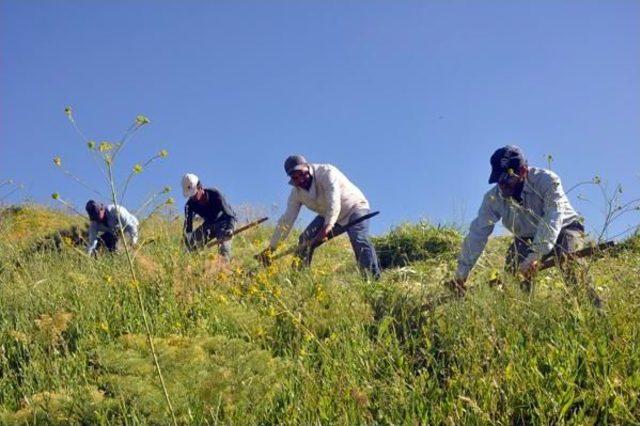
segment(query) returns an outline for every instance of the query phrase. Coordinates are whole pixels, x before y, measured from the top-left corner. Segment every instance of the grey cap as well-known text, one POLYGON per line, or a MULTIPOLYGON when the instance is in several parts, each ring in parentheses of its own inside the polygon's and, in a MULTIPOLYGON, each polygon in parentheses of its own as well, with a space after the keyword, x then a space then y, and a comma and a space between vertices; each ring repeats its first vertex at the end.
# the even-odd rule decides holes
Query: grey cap
POLYGON ((294 171, 299 170, 304 170, 307 166, 307 160, 303 156, 299 155, 291 155, 285 160, 284 164, 284 168, 287 175, 291 175, 294 171))

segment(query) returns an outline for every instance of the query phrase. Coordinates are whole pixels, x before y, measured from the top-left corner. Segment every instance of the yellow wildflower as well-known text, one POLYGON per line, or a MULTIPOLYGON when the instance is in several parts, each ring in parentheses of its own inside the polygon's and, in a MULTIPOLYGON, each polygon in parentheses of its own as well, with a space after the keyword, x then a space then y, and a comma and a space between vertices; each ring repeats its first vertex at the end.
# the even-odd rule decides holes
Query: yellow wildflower
POLYGON ((113 149, 113 144, 110 143, 106 141, 104 141, 100 143, 99 148, 98 148, 100 152, 107 152, 113 149))
POLYGON ((139 127, 150 123, 150 121, 146 116, 142 115, 138 115, 136 118, 136 125, 139 127))

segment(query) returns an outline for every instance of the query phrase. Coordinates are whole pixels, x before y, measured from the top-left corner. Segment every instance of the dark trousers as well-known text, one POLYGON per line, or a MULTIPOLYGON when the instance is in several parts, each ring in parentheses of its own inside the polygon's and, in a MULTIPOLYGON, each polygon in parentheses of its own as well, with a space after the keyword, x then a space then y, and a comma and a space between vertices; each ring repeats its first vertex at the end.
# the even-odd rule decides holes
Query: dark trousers
MULTIPOLYGON (((361 271, 369 274, 377 280, 380 275, 380 270, 377 255, 374 247, 369 238, 369 220, 365 220, 348 228, 347 231, 355 256, 361 271)), ((317 216, 307 227, 299 237, 299 245, 302 249, 298 250, 296 255, 302 266, 310 266, 315 248, 306 244, 315 237, 320 229, 324 225, 325 219, 321 216, 317 216)), ((368 209, 363 209, 355 212, 349 217, 348 221, 350 222, 369 213, 368 209)), ((337 224, 334 227, 334 232, 339 232, 343 229, 341 225, 337 224)))
MULTIPOLYGON (((558 265, 564 280, 568 284, 575 285, 581 282, 585 284, 589 296, 598 307, 600 304, 600 300, 591 284, 590 276, 587 273, 586 263, 584 259, 576 258, 572 258, 568 255, 573 252, 584 248, 585 244, 585 237, 584 228, 582 224, 577 221, 562 228, 555 245, 552 250, 543 260, 549 257, 555 257, 559 260, 558 265)), ((507 251, 505 265, 507 271, 515 275, 519 269, 519 265, 532 251, 531 246, 532 238, 515 237, 514 241, 509 247, 507 251)), ((525 290, 530 291, 533 284, 529 281, 523 281, 522 286, 525 290)))
MULTIPOLYGON (((225 217, 212 222, 213 221, 206 221, 193 232, 190 240, 186 241, 187 248, 192 251, 205 247, 208 242, 214 239, 222 240, 227 237, 227 235, 235 229, 236 219, 229 217, 225 217)), ((219 245, 219 254, 229 260, 231 256, 231 240, 229 239, 219 245)))
POLYGON ((119 239, 118 233, 107 232, 102 233, 99 238, 99 243, 101 242, 107 250, 111 252, 115 252, 117 248, 117 244, 119 239))
MULTIPOLYGON (((585 240, 584 229, 581 224, 576 222, 563 228, 560 233, 554 247, 547 257, 554 256, 564 260, 569 253, 582 249, 585 244, 585 240)), ((532 243, 532 238, 515 237, 513 242, 509 247, 506 256, 506 270, 515 275, 518 271, 519 265, 532 251, 531 245, 532 243)), ((581 259, 575 259, 576 262, 581 263, 581 259)))

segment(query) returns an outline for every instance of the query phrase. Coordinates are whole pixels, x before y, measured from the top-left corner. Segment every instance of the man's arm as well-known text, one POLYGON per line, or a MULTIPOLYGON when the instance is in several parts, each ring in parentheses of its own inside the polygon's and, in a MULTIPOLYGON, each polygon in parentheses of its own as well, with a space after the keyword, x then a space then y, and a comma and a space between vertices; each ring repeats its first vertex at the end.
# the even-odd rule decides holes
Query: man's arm
POLYGON ((322 184, 326 187, 326 195, 328 208, 325 214, 325 225, 330 231, 335 225, 341 212, 341 198, 340 177, 335 169, 330 168, 322 184))
POLYGON ((128 234, 131 239, 133 246, 137 245, 139 233, 138 235, 138 224, 137 222, 133 222, 128 224, 127 224, 123 230, 123 232, 128 234))
POLYGON ((193 210, 191 209, 189 201, 188 200, 185 204, 184 212, 185 210, 184 234, 188 234, 192 232, 193 220, 193 210))
POLYGON ((90 256, 93 253, 96 248, 98 241, 98 223, 94 221, 91 221, 90 223, 88 241, 87 252, 90 256))
POLYGON ((545 255, 551 251, 555 245, 562 228, 564 212, 564 206, 568 201, 565 194, 559 177, 553 173, 545 175, 539 190, 539 194, 543 199, 543 208, 544 214, 539 223, 533 241, 532 248, 538 261, 545 255))
POLYGON ((133 245, 136 245, 138 240, 138 229, 139 223, 136 217, 131 214, 127 209, 121 206, 118 206, 117 211, 123 228, 123 233, 126 233, 131 239, 133 245))
POLYGON ((298 215, 302 205, 295 195, 295 190, 292 190, 288 199, 286 211, 279 219, 275 230, 270 242, 270 248, 275 249, 279 243, 281 241, 287 238, 298 215))
POLYGON ((495 191, 490 191, 485 195, 477 216, 470 226, 469 232, 464 241, 462 247, 461 252, 458 258, 458 266, 456 272, 456 279, 465 282, 473 267, 485 248, 488 238, 493 231, 496 223, 501 217, 496 208, 497 201, 495 191))

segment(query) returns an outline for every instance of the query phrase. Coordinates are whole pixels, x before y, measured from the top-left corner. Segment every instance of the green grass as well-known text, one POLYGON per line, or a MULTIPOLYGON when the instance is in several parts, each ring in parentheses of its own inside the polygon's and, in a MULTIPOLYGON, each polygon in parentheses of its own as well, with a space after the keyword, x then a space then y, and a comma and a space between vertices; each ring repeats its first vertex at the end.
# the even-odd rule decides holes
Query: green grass
MULTIPOLYGON (((33 206, 1 213, 0 236, 0 424, 170 424, 170 417, 147 344, 135 286, 142 291, 165 381, 179 423, 206 424, 336 423, 343 424, 640 424, 640 255, 635 244, 589 263, 591 275, 607 303, 603 313, 595 310, 580 289, 566 288, 556 270, 541 274, 533 296, 520 292, 516 280, 504 275, 502 287, 488 287, 487 282, 501 271, 506 239, 493 239, 471 278, 468 297, 434 305, 446 293, 441 281, 450 277, 455 265, 455 249, 384 272, 381 281, 372 284, 359 277, 347 239, 341 237, 319 249, 311 271, 291 271, 288 258, 261 270, 251 256, 267 245, 269 228, 253 229, 234 240, 234 261, 229 267, 219 266, 216 252, 187 256, 179 243, 180 224, 157 219, 146 223, 141 231, 142 240, 154 238, 140 249, 135 260, 139 283, 131 283, 124 254, 91 260, 72 247, 21 256, 39 238, 62 226, 78 224, 76 219, 33 206)), ((430 239, 439 240, 437 228, 428 228, 430 239)), ((459 238, 444 229, 443 241, 459 238)), ((400 248, 421 243, 409 238, 400 248)), ((425 234, 424 228, 408 231, 425 234)))
POLYGON ((416 224, 406 223, 396 227, 385 235, 373 238, 381 267, 385 268, 405 266, 413 262, 436 258, 442 260, 454 258, 462 242, 462 236, 458 230, 453 227, 443 226, 434 226, 426 222, 420 222, 416 224))

